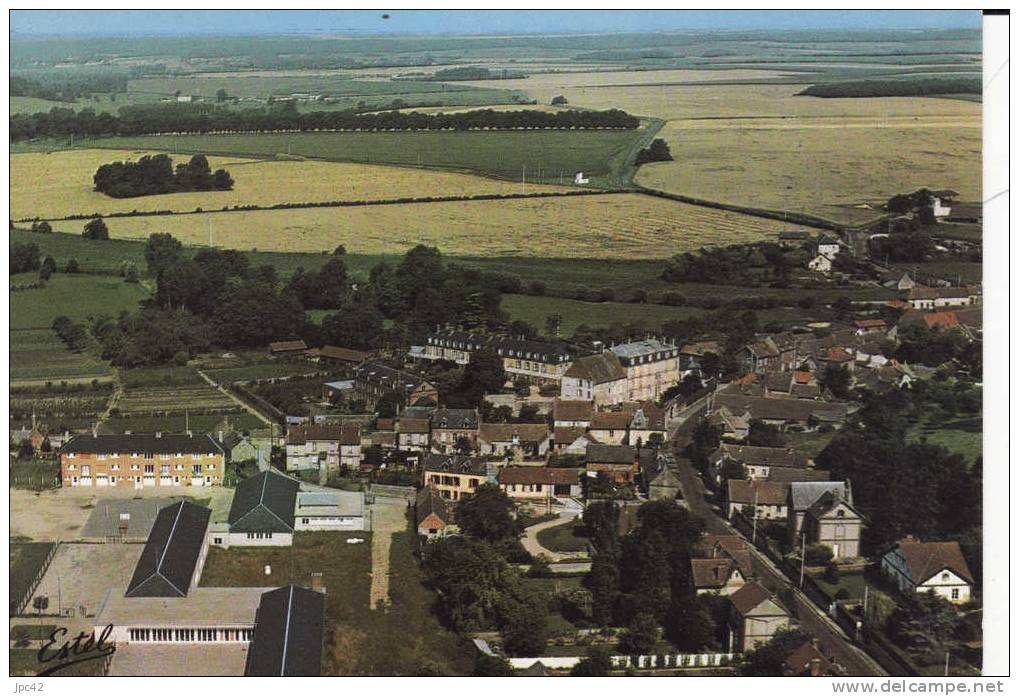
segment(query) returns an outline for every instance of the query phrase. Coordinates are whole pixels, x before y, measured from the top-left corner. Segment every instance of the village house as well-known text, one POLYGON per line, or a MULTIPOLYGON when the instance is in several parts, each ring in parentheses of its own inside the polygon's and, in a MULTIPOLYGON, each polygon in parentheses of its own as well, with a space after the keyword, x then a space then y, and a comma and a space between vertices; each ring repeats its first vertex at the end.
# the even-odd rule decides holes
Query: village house
POLYGON ((746 412, 735 413, 725 405, 713 409, 707 419, 708 423, 720 430, 722 440, 734 442, 744 441, 749 435, 750 414, 746 412))
POLYGON ((581 400, 592 401, 596 407, 621 403, 627 400, 627 387, 626 372, 618 357, 613 352, 605 352, 595 355, 582 357, 575 360, 562 376, 560 397, 564 400, 581 400))
POLYGON ((659 399, 666 390, 680 382, 679 353, 677 345, 656 339, 644 340, 611 346, 610 351, 617 356, 624 370, 627 384, 625 401, 640 402, 659 399))
POLYGON ((508 497, 516 502, 530 502, 540 504, 549 504, 556 499, 581 498, 581 479, 584 469, 522 466, 509 466, 499 470, 497 477, 498 484, 508 497))
POLYGON ((757 582, 751 581, 728 596, 730 604, 729 626, 730 630, 730 650, 734 652, 747 652, 769 641, 779 630, 788 628, 790 624, 790 617, 788 612, 770 592, 757 582))
POLYGON ((432 450, 441 453, 447 454, 464 447, 469 451, 474 451, 477 446, 477 442, 479 423, 479 417, 476 409, 456 409, 440 407, 433 412, 430 419, 430 445, 432 450))
POLYGON ((344 467, 351 471, 360 467, 362 455, 360 429, 356 424, 309 424, 293 425, 288 428, 285 442, 287 467, 287 471, 316 470, 332 473, 344 467))
POLYGON ((668 466, 667 460, 663 457, 645 457, 642 461, 640 480, 642 490, 649 500, 675 500, 681 497, 681 490, 680 479, 674 470, 668 466))
POLYGON ((857 336, 882 336, 887 332, 888 326, 884 319, 861 319, 853 322, 857 336))
POLYGON ((683 345, 679 352, 679 361, 680 379, 684 378, 690 374, 695 374, 710 377, 715 375, 703 375, 703 363, 705 355, 710 353, 717 357, 721 355, 722 351, 717 341, 702 341, 683 345))
POLYGON ((788 500, 788 527, 791 546, 800 547, 802 533, 806 544, 821 544, 831 547, 835 559, 858 557, 862 525, 862 516, 853 506, 850 482, 820 481, 802 481, 789 483, 788 500))
POLYGON ((935 288, 918 286, 911 289, 907 296, 907 300, 915 310, 939 309, 945 307, 956 307, 977 304, 980 299, 979 289, 966 287, 939 287, 935 288))
POLYGON ((692 550, 690 574, 692 584, 697 594, 713 593, 725 596, 733 593, 745 585, 753 576, 750 552, 744 540, 736 535, 704 534, 692 550))
POLYGON ((368 527, 365 509, 365 495, 363 491, 348 491, 336 489, 317 489, 298 492, 294 509, 294 530, 299 531, 365 531, 368 527))
POLYGON ((796 341, 786 334, 775 334, 761 337, 741 348, 737 353, 736 358, 742 369, 747 372, 764 373, 772 371, 790 371, 794 369, 797 358, 796 341))
POLYGON ((794 370, 790 371, 782 371, 768 372, 760 376, 761 394, 767 397, 813 399, 820 399, 823 395, 823 388, 814 373, 804 370, 794 370))
POLYGON ((402 451, 419 451, 428 450, 430 443, 430 417, 410 417, 402 414, 396 421, 396 434, 397 448, 402 451))
POLYGON ((523 379, 536 383, 559 382, 575 357, 569 349, 556 344, 499 336, 489 336, 454 330, 431 333, 423 346, 416 346, 411 349, 411 357, 418 359, 447 361, 462 365, 468 364, 473 353, 482 350, 489 350, 502 357, 504 370, 514 379, 523 379))
POLYGON ((813 466, 813 461, 800 452, 792 448, 765 447, 729 444, 721 444, 717 450, 710 454, 708 460, 709 468, 717 484, 720 484, 723 467, 727 464, 743 466, 749 480, 770 480, 774 471, 785 468, 798 475, 813 466))
POLYGON ((435 485, 426 485, 417 492, 415 511, 415 517, 418 534, 429 539, 435 539, 445 537, 450 531, 452 524, 452 512, 451 507, 441 495, 435 485))
POLYGON ((881 556, 881 571, 904 593, 931 592, 952 603, 961 604, 970 600, 974 578, 957 541, 941 542, 922 542, 909 536, 898 542, 881 556))
POLYGON ((274 357, 295 355, 303 353, 307 351, 308 347, 303 340, 289 340, 285 341, 278 341, 269 343, 269 354, 274 357))
POLYGON ((727 516, 730 520, 745 509, 749 510, 751 519, 786 519, 788 511, 787 498, 790 484, 785 482, 763 481, 750 481, 738 479, 728 479, 726 483, 724 500, 727 516))
POLYGON ((726 387, 713 397, 712 410, 726 407, 730 414, 740 415, 747 414, 750 419, 757 419, 784 429, 792 424, 807 430, 811 430, 824 423, 837 427, 844 423, 849 411, 849 405, 843 402, 829 402, 821 400, 790 398, 776 398, 744 396, 726 387))
POLYGON ((188 433, 177 434, 156 432, 145 434, 82 434, 71 439, 60 450, 61 482, 66 486, 116 487, 140 489, 149 486, 206 486, 222 484, 225 468, 225 456, 221 445, 207 434, 195 435, 188 433))
POLYGON ((807 640, 802 645, 787 656, 783 664, 783 675, 793 677, 817 677, 840 676, 844 674, 844 670, 837 664, 834 657, 828 658, 820 650, 816 640, 807 640))
POLYGON ((881 276, 881 283, 884 287, 901 291, 910 290, 917 285, 909 273, 900 271, 892 271, 881 276))
POLYGON ((518 461, 542 459, 547 456, 551 440, 547 425, 543 424, 509 423, 484 423, 479 427, 478 448, 482 456, 496 456, 518 461))
POLYGON ((585 454, 585 468, 588 473, 595 474, 606 472, 612 481, 617 484, 632 484, 636 482, 641 468, 641 462, 656 456, 654 452, 645 449, 643 450, 631 445, 590 444, 585 454))
POLYGON ((422 464, 422 476, 423 486, 434 486, 443 499, 454 502, 472 494, 479 486, 490 480, 487 463, 478 458, 461 455, 445 455, 432 453, 426 456, 422 464))
POLYGON ((665 418, 665 410, 661 408, 653 401, 646 401, 638 406, 632 413, 632 417, 629 426, 629 441, 637 446, 654 445, 659 444, 666 439, 667 433, 665 418))
POLYGON ((552 448, 557 452, 565 454, 570 454, 583 455, 586 451, 589 445, 597 442, 591 434, 587 432, 586 427, 556 427, 553 432, 552 448))
POLYGON ((328 403, 337 404, 344 401, 349 401, 356 397, 354 380, 333 380, 335 381, 324 382, 322 394, 323 400, 328 403))
POLYGON ((807 265, 807 268, 812 271, 822 273, 830 273, 832 269, 832 258, 826 255, 819 253, 810 260, 807 265))
POLYGON ((841 244, 838 239, 829 235, 825 234, 818 239, 818 245, 817 249, 819 254, 833 260, 837 256, 841 249, 841 244))
POLYGON ((421 377, 406 371, 393 368, 374 362, 365 362, 353 370, 353 377, 355 398, 363 401, 368 409, 374 409, 382 397, 388 395, 395 395, 400 404, 407 406, 438 402, 438 392, 436 388, 421 377))
POLYGON ((356 366, 367 360, 371 354, 347 348, 328 345, 323 346, 323 347, 309 351, 309 357, 315 361, 326 364, 346 366, 356 366))
POLYGON ((595 409, 593 403, 588 400, 570 400, 556 399, 553 404, 553 423, 555 428, 566 427, 577 427, 585 429, 590 426, 595 409))
POLYGON ((300 485, 298 481, 273 471, 265 471, 241 481, 236 487, 226 523, 211 524, 208 535, 213 545, 228 548, 232 546, 292 546, 294 527, 294 510, 300 485))
POLYGON ((630 444, 629 437, 629 428, 632 418, 632 412, 625 410, 618 411, 600 411, 593 414, 588 432, 598 443, 611 445, 630 444))
POLYGON ((223 433, 221 432, 218 438, 224 450, 227 463, 237 464, 237 463, 257 461, 259 456, 259 450, 258 446, 254 444, 249 436, 243 435, 234 431, 223 433))

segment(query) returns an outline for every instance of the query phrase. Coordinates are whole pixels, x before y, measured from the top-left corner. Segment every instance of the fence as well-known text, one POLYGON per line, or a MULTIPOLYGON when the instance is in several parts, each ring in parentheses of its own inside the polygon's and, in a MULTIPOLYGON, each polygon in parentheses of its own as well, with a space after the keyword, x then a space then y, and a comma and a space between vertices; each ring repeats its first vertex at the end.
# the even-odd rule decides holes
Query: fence
POLYGON ((26 594, 19 600, 15 614, 21 615, 29 602, 47 570, 61 542, 58 541, 53 544, 50 549, 38 572, 29 585, 26 594))
POLYGON ((383 484, 370 484, 367 488, 367 493, 372 496, 387 498, 398 498, 408 500, 414 500, 416 497, 416 490, 414 487, 383 484))
MULTIPOLYGON (((626 655, 615 655, 610 658, 614 666, 619 669, 630 667, 638 669, 691 668, 723 667, 731 665, 738 655, 734 653, 680 654, 665 654, 630 656, 626 655)), ((524 669, 539 661, 549 669, 570 669, 580 662, 581 656, 555 656, 553 657, 527 658, 509 658, 510 665, 516 669, 524 669)))

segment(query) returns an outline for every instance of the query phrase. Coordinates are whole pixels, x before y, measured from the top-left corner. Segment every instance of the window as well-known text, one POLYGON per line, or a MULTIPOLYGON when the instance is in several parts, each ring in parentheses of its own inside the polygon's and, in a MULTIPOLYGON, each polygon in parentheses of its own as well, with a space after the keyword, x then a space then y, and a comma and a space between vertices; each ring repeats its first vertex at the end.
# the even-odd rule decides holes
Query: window
POLYGON ((145 459, 153 459, 154 457, 154 455, 150 452, 148 452, 143 455, 144 460, 145 459))
POLYGON ((841 509, 839 511, 838 509, 836 516, 840 518, 845 517, 845 511, 841 509))
POLYGON ((951 592, 951 597, 954 601, 955 600, 959 599, 960 593, 958 588, 953 588, 951 592))
POLYGON ((153 474, 154 472, 154 465, 145 465, 144 468, 144 473, 147 474, 153 474))
POLYGON ((199 460, 201 455, 199 454, 192 454, 192 459, 197 460, 199 460))
POLYGON ((222 538, 220 537, 215 537, 214 540, 214 544, 218 545, 222 544, 222 538))
POLYGON ((943 581, 947 581, 949 578, 949 574, 948 572, 944 572, 941 574, 941 578, 943 581))

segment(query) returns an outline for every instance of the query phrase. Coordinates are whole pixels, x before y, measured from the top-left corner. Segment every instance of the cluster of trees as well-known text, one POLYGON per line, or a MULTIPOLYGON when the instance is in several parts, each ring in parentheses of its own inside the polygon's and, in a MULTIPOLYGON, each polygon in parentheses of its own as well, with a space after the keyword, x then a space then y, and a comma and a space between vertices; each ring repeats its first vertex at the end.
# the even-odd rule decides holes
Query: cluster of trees
POLYGON ((804 266, 810 254, 805 249, 789 250, 775 243, 762 242, 757 244, 740 244, 723 247, 707 247, 695 252, 688 252, 673 256, 667 263, 661 275, 663 280, 674 283, 702 283, 722 285, 759 286, 768 282, 774 287, 789 287, 793 270, 804 266))
POLYGON ((619 510, 611 500, 592 503, 584 514, 588 537, 596 551, 585 584, 592 594, 592 615, 595 622, 604 625, 619 625, 627 627, 620 637, 620 650, 630 654, 647 654, 653 652, 662 629, 670 641, 680 650, 695 651, 721 644, 726 608, 722 598, 704 596, 698 597, 690 583, 689 566, 691 550, 703 531, 703 522, 672 501, 661 500, 644 503, 638 510, 639 525, 623 538, 619 537, 619 510))
POLYGON ((55 107, 48 112, 11 115, 10 120, 10 137, 12 142, 39 137, 74 136, 101 137, 115 135, 138 135, 160 133, 202 133, 222 131, 333 130, 445 130, 514 129, 637 129, 640 120, 620 110, 543 112, 535 110, 501 111, 486 109, 455 113, 426 114, 418 112, 359 113, 355 111, 321 111, 301 113, 291 101, 256 109, 238 109, 210 104, 167 104, 133 105, 122 107, 116 116, 106 113, 96 114, 91 108, 77 111, 55 107))
POLYGON ((958 330, 945 330, 938 327, 931 328, 923 324, 915 324, 901 327, 898 336, 898 345, 893 356, 903 363, 936 366, 952 362, 966 368, 973 376, 978 377, 982 374, 982 342, 971 340, 958 330))
POLYGON ((24 273, 39 270, 41 261, 40 258, 40 250, 37 244, 33 243, 12 243, 9 247, 9 270, 10 274, 24 273))
POLYGON ((512 655, 538 656, 546 646, 548 607, 544 596, 526 591, 519 572, 509 564, 518 561, 517 553, 519 529, 511 514, 514 505, 496 485, 486 483, 458 504, 456 514, 463 536, 444 539, 428 543, 423 550, 423 567, 428 583, 441 598, 438 607, 440 616, 450 628, 460 633, 495 629, 502 633, 504 650, 512 655))
POLYGON ((52 329, 65 344, 69 350, 76 352, 82 350, 87 345, 88 339, 88 332, 82 325, 76 324, 66 316, 62 315, 55 318, 52 324, 52 329))
POLYGON ((73 102, 77 99, 99 93, 110 93, 127 91, 128 74, 111 72, 85 74, 81 72, 66 76, 57 71, 47 72, 45 79, 36 79, 15 75, 10 76, 9 87, 11 96, 33 97, 53 101, 62 101, 73 102))
POLYGON ((93 176, 95 190, 115 198, 124 198, 166 193, 219 190, 230 190, 233 186, 233 179, 225 169, 218 169, 213 173, 205 155, 195 155, 186 163, 180 163, 174 168, 171 158, 166 154, 141 157, 137 162, 117 162, 101 165, 93 176))
POLYGON ((416 81, 453 81, 476 80, 505 79, 513 79, 527 76, 523 71, 503 69, 499 70, 492 70, 488 68, 479 66, 464 66, 437 70, 433 75, 418 75, 409 77, 416 81))
POLYGON ((798 95, 831 98, 850 98, 939 95, 952 94, 982 94, 982 84, 980 78, 918 78, 906 80, 867 80, 835 82, 811 85, 799 92, 798 95))
POLYGON ((649 147, 641 149, 636 156, 635 163, 637 166, 647 163, 665 161, 673 161, 673 157, 668 145, 664 139, 656 138, 652 142, 649 147))
POLYGON ((817 457, 817 466, 831 471, 833 480, 850 479, 853 485, 854 501, 869 521, 862 541, 872 550, 877 550, 910 534, 926 540, 954 539, 959 541, 975 573, 980 566, 982 503, 982 460, 971 466, 962 455, 954 453, 939 445, 911 441, 906 432, 924 408, 913 401, 915 396, 900 390, 894 390, 880 395, 864 394, 860 411, 817 457))
POLYGON ((99 241, 109 240, 109 231, 107 225, 101 217, 95 217, 85 224, 82 232, 82 236, 87 239, 99 241))

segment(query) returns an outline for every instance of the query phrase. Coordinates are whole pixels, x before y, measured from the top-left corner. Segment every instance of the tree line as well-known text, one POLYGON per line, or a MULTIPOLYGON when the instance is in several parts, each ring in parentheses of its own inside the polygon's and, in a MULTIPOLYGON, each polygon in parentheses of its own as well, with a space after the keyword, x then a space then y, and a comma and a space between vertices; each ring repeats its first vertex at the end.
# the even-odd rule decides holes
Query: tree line
POLYGON ((56 107, 47 112, 11 115, 10 120, 10 142, 42 137, 101 137, 117 135, 139 135, 165 133, 206 133, 215 132, 348 130, 353 131, 402 130, 613 129, 637 129, 640 120, 620 110, 588 111, 567 110, 552 113, 534 110, 500 111, 485 109, 456 113, 427 114, 416 112, 359 113, 353 110, 300 113, 292 102, 261 108, 237 109, 209 104, 150 104, 125 106, 115 115, 84 109, 80 111, 56 107))
POLYGON ((174 168, 171 158, 166 154, 141 157, 137 162, 115 162, 102 165, 96 171, 93 178, 95 190, 114 198, 123 198, 166 193, 233 189, 233 179, 224 168, 212 172, 207 159, 204 155, 195 155, 186 163, 180 163, 174 168))
POLYGON ((961 94, 982 94, 982 84, 980 78, 925 78, 904 80, 869 80, 838 82, 811 85, 798 93, 798 95, 831 98, 848 98, 961 94))

